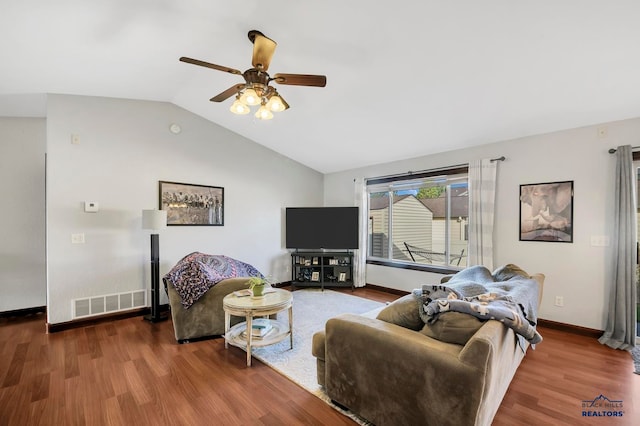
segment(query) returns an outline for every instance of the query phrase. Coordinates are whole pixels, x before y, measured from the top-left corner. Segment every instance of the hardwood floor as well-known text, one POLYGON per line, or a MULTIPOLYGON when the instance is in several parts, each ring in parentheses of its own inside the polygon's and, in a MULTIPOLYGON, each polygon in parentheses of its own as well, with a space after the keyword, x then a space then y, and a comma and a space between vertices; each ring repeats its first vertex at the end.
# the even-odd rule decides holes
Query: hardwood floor
MULTIPOLYGON (((151 324, 137 317, 45 335, 45 318, 42 313, 26 317, 0 319, 0 425, 212 425, 351 425, 355 424, 303 389, 257 360, 248 369, 244 352, 236 348, 225 349, 221 338, 180 345, 175 342, 171 321, 151 324)), ((607 349, 592 338, 540 327, 544 340, 534 351, 529 351, 518 371, 495 419, 495 425, 564 424, 632 425, 640 416, 640 375, 633 375, 633 364, 628 352, 607 349), (613 400, 623 400, 623 418, 590 418, 581 416, 582 400, 592 400, 601 394, 613 400)), ((392 301, 400 296, 369 289, 358 289, 353 294, 380 301, 392 301)))
POLYGON ((544 340, 533 349, 528 351, 517 372, 494 420, 494 425, 528 425, 532 424, 603 425, 638 425, 640 421, 640 375, 634 374, 633 361, 629 352, 611 349, 601 344, 594 338, 539 326, 538 329, 544 340), (582 407, 582 401, 592 401, 601 395, 611 400, 623 401, 620 408, 602 408, 597 411, 623 411, 622 418, 583 417, 582 410, 595 410, 582 407))

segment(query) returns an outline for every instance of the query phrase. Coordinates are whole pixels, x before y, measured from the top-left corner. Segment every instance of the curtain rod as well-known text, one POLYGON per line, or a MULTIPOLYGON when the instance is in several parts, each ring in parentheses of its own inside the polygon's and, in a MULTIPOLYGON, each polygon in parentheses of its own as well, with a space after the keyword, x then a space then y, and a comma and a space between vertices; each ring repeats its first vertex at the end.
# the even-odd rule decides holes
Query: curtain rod
MULTIPOLYGON (((608 150, 608 153, 613 154, 617 152, 617 150, 613 148, 612 148, 608 150)), ((640 147, 640 146, 636 146, 632 147, 632 150, 639 149, 640 147)))
MULTIPOLYGON (((468 163, 464 164, 461 164, 450 166, 438 168, 422 170, 418 171, 408 171, 404 173, 387 175, 370 178, 366 178, 365 180, 373 180, 391 178, 398 177, 409 176, 416 174, 435 172, 442 170, 444 171, 458 168, 463 167, 468 167, 468 163)), ((493 162, 498 161, 502 161, 506 160, 506 156, 500 156, 502 157, 492 159, 489 161, 493 162)))

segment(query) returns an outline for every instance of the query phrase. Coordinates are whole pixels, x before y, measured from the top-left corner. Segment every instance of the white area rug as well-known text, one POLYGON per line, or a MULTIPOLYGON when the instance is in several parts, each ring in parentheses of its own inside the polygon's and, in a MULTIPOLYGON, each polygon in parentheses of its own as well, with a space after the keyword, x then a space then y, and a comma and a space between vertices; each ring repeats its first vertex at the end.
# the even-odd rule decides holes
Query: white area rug
POLYGON ((635 346, 630 352, 633 358, 634 362, 635 374, 640 374, 640 346, 635 346))
MULTIPOLYGON (((274 345, 253 349, 252 354, 257 358, 300 385, 332 406, 339 411, 362 424, 367 424, 360 419, 332 404, 322 388, 317 384, 316 367, 316 360, 311 351, 313 334, 323 329, 327 320, 337 315, 344 313, 360 314, 381 308, 385 304, 331 290, 309 289, 293 291, 293 318, 294 348, 290 349, 289 338, 274 345)), ((286 321, 286 314, 279 314, 279 319, 286 321)))

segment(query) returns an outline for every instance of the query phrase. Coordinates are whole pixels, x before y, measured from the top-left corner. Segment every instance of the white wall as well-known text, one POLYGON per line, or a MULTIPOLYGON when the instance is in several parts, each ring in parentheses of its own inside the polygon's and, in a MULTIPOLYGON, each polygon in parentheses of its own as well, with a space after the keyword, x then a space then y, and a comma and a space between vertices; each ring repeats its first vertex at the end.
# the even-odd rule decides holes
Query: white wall
POLYGON ((0 312, 44 306, 46 301, 45 238, 45 165, 46 121, 41 118, 0 118, 0 193, 2 198, 0 212, 0 312))
MULTIPOLYGON (((70 320, 72 298, 148 288, 149 235, 140 229, 141 209, 157 207, 158 180, 225 186, 225 227, 169 227, 160 235, 161 274, 165 274, 178 259, 191 251, 225 254, 244 260, 282 281, 289 278, 289 257, 283 246, 283 207, 294 205, 321 205, 349 205, 354 204, 353 179, 465 163, 474 158, 506 156, 507 160, 499 164, 496 221, 496 264, 515 263, 530 271, 540 271, 547 275, 541 318, 598 329, 604 328, 611 270, 612 247, 591 247, 590 236, 611 236, 614 158, 606 149, 624 144, 639 145, 640 119, 606 123, 607 137, 598 138, 598 126, 569 130, 326 175, 323 182, 320 174, 171 104, 87 97, 49 95, 46 125, 44 119, 0 118, 0 184, 4 199, 23 197, 20 204, 37 206, 26 210, 0 209, 3 234, 0 240, 0 311, 44 305, 44 150, 48 151, 48 281, 49 322, 56 323, 70 320), (518 204, 519 184, 574 180, 574 244, 518 241, 518 204), (102 210, 96 214, 83 213, 82 201, 99 201, 102 210), (86 244, 71 244, 71 233, 85 233, 86 244), (184 130, 179 136, 170 133, 167 126, 176 121, 184 130), (565 307, 553 307, 554 296, 564 296, 565 307), (71 145, 71 133, 80 135, 80 145, 71 145)), ((440 275, 371 265, 367 269, 367 283, 407 290, 438 281, 440 275)))
MULTIPOLYGON (((48 322, 57 324, 71 319, 71 299, 149 288, 149 234, 141 229, 141 210, 158 207, 158 180, 225 187, 224 227, 169 227, 160 234, 161 277, 181 258, 192 251, 227 255, 249 263, 279 281, 290 280, 290 257, 284 247, 284 207, 294 205, 322 205, 323 179, 321 174, 171 104, 106 98, 49 95, 47 108, 48 196, 48 322), (100 204, 99 213, 83 213, 83 201, 94 201, 100 204), (72 233, 85 233, 85 244, 71 244, 72 233), (179 123, 183 132, 176 136, 169 132, 170 123, 179 123), (71 134, 78 134, 80 144, 71 144, 71 134)), ((166 295, 161 291, 161 303, 167 303, 166 295)))
MULTIPOLYGON (((530 272, 543 272, 546 276, 543 301, 539 313, 541 318, 601 330, 605 328, 606 308, 609 296, 609 285, 611 274, 612 247, 591 247, 591 236, 611 236, 613 217, 613 199, 615 156, 607 152, 609 148, 627 144, 634 146, 640 145, 640 118, 575 129, 490 144, 471 149, 456 151, 326 175, 325 180, 325 204, 330 205, 353 205, 353 178, 370 177, 467 163, 473 159, 506 156, 506 161, 499 163, 496 206, 495 251, 495 264, 515 263, 530 272), (574 243, 519 242, 519 184, 574 180, 574 243), (554 307, 555 296, 564 296, 564 307, 554 307), (599 137, 598 128, 606 127, 606 137, 599 137)), ((436 283, 440 279, 437 274, 371 265, 367 266, 367 283, 408 291, 425 283, 436 283)))

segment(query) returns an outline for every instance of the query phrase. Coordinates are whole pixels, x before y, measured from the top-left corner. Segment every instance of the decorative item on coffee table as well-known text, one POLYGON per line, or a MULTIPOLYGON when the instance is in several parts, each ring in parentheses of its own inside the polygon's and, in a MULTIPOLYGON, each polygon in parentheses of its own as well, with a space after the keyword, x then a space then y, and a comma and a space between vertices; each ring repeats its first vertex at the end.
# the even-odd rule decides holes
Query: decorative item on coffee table
POLYGON ((252 323, 252 338, 262 338, 266 336, 272 329, 273 331, 273 326, 270 319, 266 318, 255 318, 252 323))
POLYGON ((264 292, 266 283, 264 279, 257 277, 253 277, 248 280, 249 288, 252 292, 252 298, 256 299, 264 297, 264 292))

